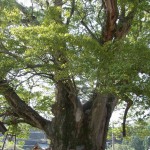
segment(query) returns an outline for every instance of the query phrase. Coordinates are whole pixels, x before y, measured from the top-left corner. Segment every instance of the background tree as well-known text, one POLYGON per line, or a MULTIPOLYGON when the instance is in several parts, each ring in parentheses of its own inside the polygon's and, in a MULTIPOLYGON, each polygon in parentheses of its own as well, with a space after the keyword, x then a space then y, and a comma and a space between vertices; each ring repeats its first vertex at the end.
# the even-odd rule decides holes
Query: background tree
POLYGON ((70 0, 66 1, 61 0, 49 1, 35 0, 29 8, 23 6, 14 0, 8 1, 1 1, 1 8, 0 20, 1 24, 0 43, 0 87, 2 114, 1 116, 6 116, 5 123, 16 125, 20 123, 27 123, 44 131, 50 139, 54 150, 80 149, 93 150, 104 150, 110 118, 115 106, 123 101, 127 103, 123 120, 123 136, 127 134, 125 128, 126 118, 129 108, 134 104, 144 105, 144 109, 149 107, 149 68, 150 64, 149 57, 150 53, 148 44, 149 38, 149 33, 148 29, 149 25, 149 2, 146 0, 143 1, 135 0, 131 2, 127 0, 123 2, 119 0, 87 1, 70 0), (51 120, 43 116, 53 114, 54 118, 51 120), (45 113, 47 115, 41 116, 45 113))
POLYGON ((137 150, 147 150, 150 146, 150 139, 149 137, 150 133, 149 129, 150 127, 149 120, 145 119, 146 120, 139 119, 135 121, 135 115, 133 120, 133 118, 129 118, 133 121, 130 122, 126 125, 127 135, 125 138, 122 138, 122 131, 121 124, 117 122, 114 126, 113 129, 111 126, 108 132, 108 136, 107 139, 110 143, 110 146, 108 146, 108 149, 112 149, 112 134, 113 132, 114 144, 114 149, 117 150, 124 150, 128 149, 137 150))

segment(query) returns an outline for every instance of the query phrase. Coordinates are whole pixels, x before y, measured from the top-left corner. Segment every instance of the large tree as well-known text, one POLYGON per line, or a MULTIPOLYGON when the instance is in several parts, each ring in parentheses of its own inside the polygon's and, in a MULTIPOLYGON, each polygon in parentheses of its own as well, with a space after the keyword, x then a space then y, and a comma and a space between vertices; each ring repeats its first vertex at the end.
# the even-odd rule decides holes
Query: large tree
POLYGON ((149 33, 148 26, 149 20, 149 4, 148 0, 126 0, 122 1, 118 0, 101 0, 103 1, 91 0, 87 1, 83 0, 58 0, 50 1, 38 0, 32 1, 31 7, 26 7, 14 0, 1 0, 0 5, 1 12, 0 17, 1 28, 0 26, 0 83, 1 105, 1 116, 5 116, 4 123, 16 125, 20 123, 26 123, 45 131, 52 144, 53 150, 69 150, 73 149, 80 150, 104 150, 110 118, 115 107, 123 101, 127 102, 123 120, 123 135, 125 136, 125 127, 126 117, 129 109, 133 104, 144 105, 147 109, 150 103, 149 97, 150 52, 148 43, 149 33), (50 114, 54 115, 52 120, 45 118, 50 114))

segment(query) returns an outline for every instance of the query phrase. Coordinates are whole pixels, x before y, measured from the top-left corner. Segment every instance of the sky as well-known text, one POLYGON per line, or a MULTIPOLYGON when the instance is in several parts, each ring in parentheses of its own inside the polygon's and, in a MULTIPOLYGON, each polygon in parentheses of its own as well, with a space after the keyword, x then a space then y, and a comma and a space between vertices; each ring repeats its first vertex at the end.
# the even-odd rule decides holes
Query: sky
POLYGON ((31 0, 16 0, 20 3, 21 3, 26 6, 31 6, 31 0))

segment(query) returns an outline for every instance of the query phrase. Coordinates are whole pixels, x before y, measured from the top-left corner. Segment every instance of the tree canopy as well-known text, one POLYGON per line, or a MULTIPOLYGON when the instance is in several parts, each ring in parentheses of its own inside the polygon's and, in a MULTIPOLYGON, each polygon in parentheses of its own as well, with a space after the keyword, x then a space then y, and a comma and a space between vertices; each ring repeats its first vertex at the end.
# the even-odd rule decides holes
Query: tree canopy
MULTIPOLYGON (((69 88, 70 91, 75 91, 75 93, 82 103, 90 100, 95 90, 102 94, 106 93, 115 95, 118 99, 117 104, 122 103, 124 100, 127 103, 125 109, 123 124, 125 124, 128 111, 131 106, 143 108, 136 111, 144 113, 145 109, 149 109, 150 103, 150 58, 150 52, 149 43, 150 39, 149 32, 150 23, 149 0, 126 0, 122 1, 118 0, 104 0, 100 1, 94 0, 63 0, 48 1, 38 0, 33 0, 31 6, 27 7, 14 0, 0 0, 0 7, 1 12, 0 17, 0 96, 0 116, 5 116, 4 121, 8 124, 26 123, 42 129, 45 124, 50 121, 49 115, 55 116, 55 111, 57 111, 53 106, 56 101, 55 97, 57 92, 54 87, 60 81, 69 85, 71 80, 73 90, 69 88)), ((46 132, 52 132, 50 123, 47 128, 46 132)), ((78 109, 78 104, 73 102, 74 107, 78 109)), ((125 134, 125 125, 124 127, 124 136, 125 134)))

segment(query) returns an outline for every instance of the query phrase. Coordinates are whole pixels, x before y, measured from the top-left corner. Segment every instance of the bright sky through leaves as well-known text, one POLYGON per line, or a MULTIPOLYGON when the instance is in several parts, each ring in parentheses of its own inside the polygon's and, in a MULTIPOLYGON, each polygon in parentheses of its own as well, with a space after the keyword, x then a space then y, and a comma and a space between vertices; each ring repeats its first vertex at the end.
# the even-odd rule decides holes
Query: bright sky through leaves
POLYGON ((26 6, 30 6, 31 4, 31 0, 17 0, 17 1, 22 3, 22 4, 26 6))

